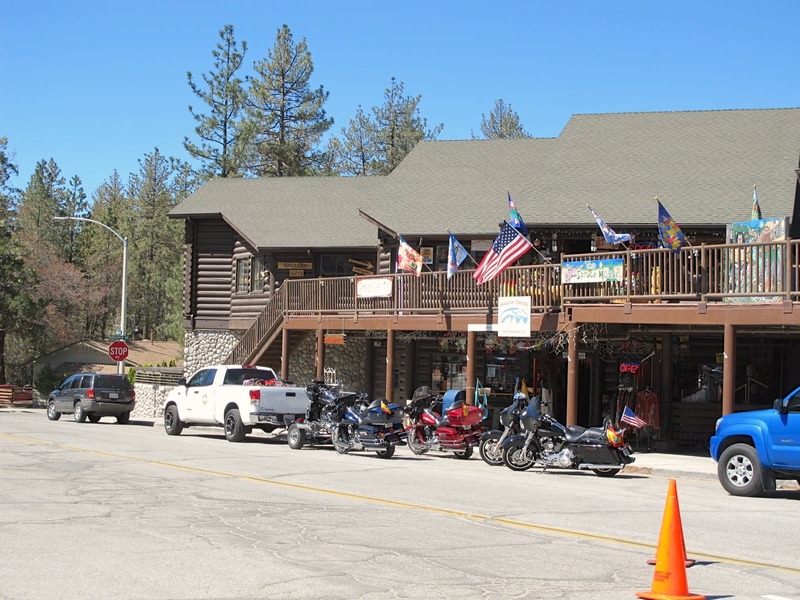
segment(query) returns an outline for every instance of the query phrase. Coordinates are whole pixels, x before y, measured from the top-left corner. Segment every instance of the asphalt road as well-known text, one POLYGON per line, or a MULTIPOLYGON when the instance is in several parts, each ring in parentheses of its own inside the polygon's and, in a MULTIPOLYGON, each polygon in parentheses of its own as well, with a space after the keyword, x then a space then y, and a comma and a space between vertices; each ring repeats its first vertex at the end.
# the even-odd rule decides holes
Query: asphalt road
MULTIPOLYGON (((503 467, 488 467, 476 455, 468 462, 434 452, 418 458, 402 447, 390 461, 362 451, 342 456, 329 448, 289 449, 282 439, 259 434, 238 445, 226 442, 220 430, 191 428, 178 437, 166 436, 160 423, 139 422, 123 427, 106 418, 98 424, 48 421, 41 410, 0 412, 0 502, 0 597, 4 599, 273 599, 517 598, 618 600, 652 588, 655 568, 646 561, 655 557, 670 478, 630 472, 608 479, 582 472, 558 471, 515 473, 503 467)), ((800 557, 796 547, 799 491, 785 490, 762 499, 729 497, 714 479, 681 477, 677 482, 681 518, 688 557, 699 561, 686 571, 689 592, 713 598, 800 600, 800 557)))

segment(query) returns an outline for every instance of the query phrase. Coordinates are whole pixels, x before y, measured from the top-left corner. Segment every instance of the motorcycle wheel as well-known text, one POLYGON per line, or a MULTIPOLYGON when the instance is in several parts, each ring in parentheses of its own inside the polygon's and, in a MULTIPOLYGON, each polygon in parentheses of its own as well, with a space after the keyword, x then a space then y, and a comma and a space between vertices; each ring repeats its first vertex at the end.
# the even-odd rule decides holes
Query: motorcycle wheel
POLYGON ((468 446, 463 450, 454 452, 455 457, 463 460, 467 460, 472 456, 473 452, 473 446, 468 446))
POLYGON ((606 478, 615 476, 621 469, 591 469, 597 476, 606 478))
POLYGON ((492 466, 499 466, 503 464, 502 448, 498 444, 499 440, 499 436, 485 439, 479 444, 479 452, 482 459, 488 464, 492 466))
POLYGON ((529 469, 535 464, 535 456, 534 451, 531 447, 526 451, 523 446, 511 446, 503 449, 503 463, 512 470, 517 471, 524 471, 529 469))
POLYGON ((385 459, 391 458, 394 454, 395 450, 395 445, 388 445, 385 449, 376 451, 377 457, 385 459))
POLYGON ((331 433, 331 439, 334 447, 338 454, 346 454, 351 448, 349 441, 345 436, 344 432, 344 428, 340 426, 341 427, 335 427, 331 433))
POLYGON ((428 446, 421 441, 419 437, 422 433, 420 429, 415 428, 410 431, 407 437, 407 443, 413 454, 418 455, 422 455, 428 451, 428 446))

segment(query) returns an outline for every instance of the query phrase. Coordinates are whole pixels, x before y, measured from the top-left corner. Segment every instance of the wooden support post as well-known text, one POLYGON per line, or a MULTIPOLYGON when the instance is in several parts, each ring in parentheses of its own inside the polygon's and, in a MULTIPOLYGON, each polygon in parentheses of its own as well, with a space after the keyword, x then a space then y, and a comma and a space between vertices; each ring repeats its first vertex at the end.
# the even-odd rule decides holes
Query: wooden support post
POLYGON ((663 430, 670 434, 671 425, 673 386, 673 338, 672 334, 666 333, 661 336, 661 344, 662 348, 661 361, 661 382, 660 405, 662 418, 660 422, 663 430))
POLYGON ((467 354, 466 377, 466 400, 468 404, 474 404, 475 391, 476 387, 476 376, 475 369, 476 357, 477 335, 477 331, 468 331, 467 336, 467 354))
POLYGON ((285 381, 289 379, 289 331, 284 327, 282 330, 281 362, 280 373, 281 380, 285 381))
POLYGON ((574 322, 570 322, 567 327, 568 335, 568 359, 567 382, 567 395, 566 426, 577 425, 578 380, 579 374, 577 324, 574 322))
POLYGON ((395 384, 394 379, 394 358, 395 330, 387 330, 386 365, 386 378, 385 397, 389 402, 393 402, 393 397, 395 384))
POLYGON ((726 324, 724 327, 724 351, 723 374, 722 413, 723 416, 733 412, 735 393, 736 350, 736 331, 734 325, 726 324))
POLYGON ((316 380, 324 380, 325 349, 324 344, 324 330, 320 328, 316 330, 316 380))

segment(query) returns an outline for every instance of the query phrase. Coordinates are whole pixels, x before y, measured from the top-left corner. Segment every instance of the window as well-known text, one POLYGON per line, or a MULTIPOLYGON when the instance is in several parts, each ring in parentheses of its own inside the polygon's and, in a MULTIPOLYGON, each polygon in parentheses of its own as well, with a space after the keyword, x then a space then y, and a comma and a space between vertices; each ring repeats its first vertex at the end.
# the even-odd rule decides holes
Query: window
POLYGON ((192 377, 187 384, 188 387, 210 386, 213 382, 216 374, 216 369, 205 369, 198 372, 194 375, 192 377))
POLYGON ((236 268, 235 291, 238 293, 246 293, 249 291, 248 284, 248 259, 236 259, 236 268))
POLYGON ((262 292, 264 289, 265 276, 264 278, 264 256, 253 256, 251 263, 251 283, 250 290, 256 292, 262 292))

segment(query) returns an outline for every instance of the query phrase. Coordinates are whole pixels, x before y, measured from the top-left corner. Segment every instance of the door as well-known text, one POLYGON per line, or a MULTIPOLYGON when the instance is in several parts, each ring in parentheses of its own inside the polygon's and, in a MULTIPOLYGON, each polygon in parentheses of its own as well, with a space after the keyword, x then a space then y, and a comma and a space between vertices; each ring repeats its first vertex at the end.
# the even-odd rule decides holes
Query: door
POLYGON ((80 375, 72 376, 66 379, 55 394, 56 409, 60 412, 71 412, 72 408, 72 393, 75 391, 71 389, 76 380, 80 380, 80 375))
POLYGON ((785 413, 775 412, 769 423, 768 454, 773 465, 788 467, 795 469, 800 468, 800 387, 784 402, 789 412, 785 413))
POLYGON ((187 416, 186 420, 195 423, 214 423, 213 383, 216 373, 216 369, 204 369, 197 372, 187 383, 185 391, 185 412, 187 416))

